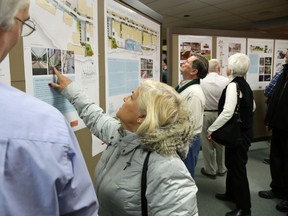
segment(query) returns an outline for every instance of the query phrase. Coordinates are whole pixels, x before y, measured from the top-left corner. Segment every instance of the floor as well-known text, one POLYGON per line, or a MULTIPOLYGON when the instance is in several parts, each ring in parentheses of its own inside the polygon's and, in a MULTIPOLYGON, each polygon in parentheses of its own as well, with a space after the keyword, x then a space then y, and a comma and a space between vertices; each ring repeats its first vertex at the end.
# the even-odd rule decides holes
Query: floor
MULTIPOLYGON (((252 143, 251 147, 248 154, 249 157, 247 167, 248 176, 250 187, 251 198, 252 206, 252 216, 286 216, 288 213, 282 213, 276 210, 275 206, 280 200, 276 199, 272 200, 268 200, 258 197, 258 191, 270 189, 269 186, 271 179, 270 174, 269 165, 263 163, 263 159, 269 158, 269 143, 265 141, 263 142, 252 143)), ((199 159, 196 168, 195 180, 198 187, 198 191, 197 195, 199 215, 202 216, 224 216, 228 212, 234 209, 236 207, 233 203, 221 201, 216 199, 215 196, 216 193, 225 193, 225 180, 226 176, 222 177, 218 177, 214 180, 207 177, 201 174, 200 170, 203 166, 203 158, 200 151, 199 159)))

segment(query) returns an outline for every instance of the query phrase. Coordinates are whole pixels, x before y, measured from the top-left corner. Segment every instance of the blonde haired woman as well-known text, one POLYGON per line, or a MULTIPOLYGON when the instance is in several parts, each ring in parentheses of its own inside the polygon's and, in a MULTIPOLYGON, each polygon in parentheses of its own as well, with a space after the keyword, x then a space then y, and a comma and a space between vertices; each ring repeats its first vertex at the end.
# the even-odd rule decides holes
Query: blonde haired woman
POLYGON ((118 111, 116 115, 119 120, 104 114, 102 109, 90 101, 86 94, 67 78, 54 69, 58 79, 58 83, 49 83, 52 87, 62 90, 62 94, 72 103, 92 133, 104 141, 108 145, 96 167, 94 184, 100 205, 99 215, 115 215, 119 216, 134 215, 141 215, 141 179, 143 164, 148 152, 151 152, 148 164, 146 191, 145 196, 147 200, 147 209, 148 215, 158 216, 169 215, 198 215, 196 196, 197 188, 195 183, 181 159, 186 156, 188 149, 188 142, 192 135, 193 131, 188 112, 184 108, 181 97, 172 87, 160 82, 149 80, 144 81, 132 94, 124 98, 124 104, 118 111))

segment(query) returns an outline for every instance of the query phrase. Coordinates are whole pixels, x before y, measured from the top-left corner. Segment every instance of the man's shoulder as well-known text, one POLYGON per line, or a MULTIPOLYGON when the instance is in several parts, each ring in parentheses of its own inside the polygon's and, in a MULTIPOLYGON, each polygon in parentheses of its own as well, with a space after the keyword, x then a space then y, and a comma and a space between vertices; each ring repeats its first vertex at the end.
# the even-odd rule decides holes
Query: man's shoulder
POLYGON ((31 137, 34 139, 43 140, 48 139, 46 140, 66 139, 68 135, 69 137, 67 128, 69 127, 66 121, 64 116, 54 107, 36 98, 18 90, 12 88, 4 93, 3 97, 0 96, 1 100, 0 104, 2 107, 2 111, 0 114, 0 118, 7 119, 5 128, 1 128, 1 131, 6 134, 10 137, 18 138, 22 137, 24 139, 31 137))
POLYGON ((201 93, 202 89, 200 84, 193 84, 195 85, 191 85, 186 88, 183 92, 187 93, 185 94, 190 93, 191 94, 195 94, 195 93, 200 91, 201 93))
POLYGON ((204 92, 202 88, 198 83, 197 85, 193 85, 188 87, 188 88, 183 91, 184 100, 189 101, 193 101, 198 100, 202 102, 200 103, 205 103, 205 96, 204 92))
POLYGON ((218 79, 214 81, 228 82, 227 83, 229 82, 229 78, 225 76, 218 74, 217 73, 216 79, 218 79))

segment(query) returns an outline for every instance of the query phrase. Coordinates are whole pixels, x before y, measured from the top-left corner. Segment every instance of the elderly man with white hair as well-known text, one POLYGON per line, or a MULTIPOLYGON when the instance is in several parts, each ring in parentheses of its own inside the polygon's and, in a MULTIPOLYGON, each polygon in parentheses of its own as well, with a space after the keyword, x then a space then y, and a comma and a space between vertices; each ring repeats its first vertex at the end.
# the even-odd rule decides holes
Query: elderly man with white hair
POLYGON ((201 134, 201 142, 204 165, 204 167, 200 169, 202 174, 212 179, 216 179, 217 176, 224 176, 227 171, 225 164, 225 147, 217 143, 212 143, 210 139, 209 141, 206 136, 207 130, 212 124, 218 116, 218 102, 223 90, 229 82, 229 78, 220 75, 221 70, 221 65, 219 59, 210 59, 209 62, 209 67, 207 76, 201 80, 200 84, 203 91, 206 99, 204 112, 203 127, 201 134))

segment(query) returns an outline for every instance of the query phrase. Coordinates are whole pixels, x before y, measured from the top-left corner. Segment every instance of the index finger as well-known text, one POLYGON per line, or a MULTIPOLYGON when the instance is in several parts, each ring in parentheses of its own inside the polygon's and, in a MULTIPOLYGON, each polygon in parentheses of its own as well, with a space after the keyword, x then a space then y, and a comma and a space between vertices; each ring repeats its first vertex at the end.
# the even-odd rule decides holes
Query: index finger
POLYGON ((54 66, 53 68, 54 73, 58 78, 61 74, 54 66))

